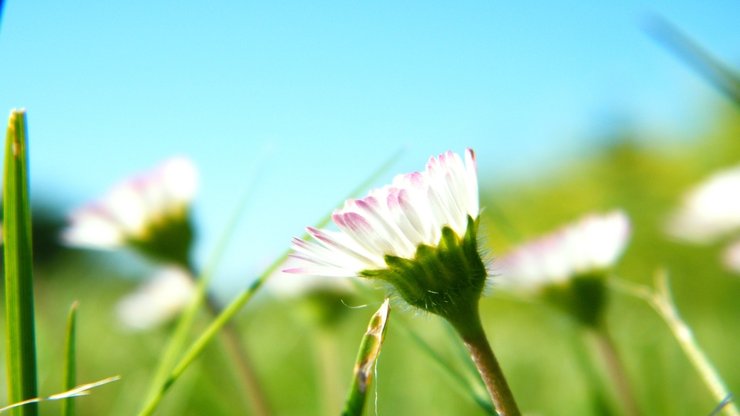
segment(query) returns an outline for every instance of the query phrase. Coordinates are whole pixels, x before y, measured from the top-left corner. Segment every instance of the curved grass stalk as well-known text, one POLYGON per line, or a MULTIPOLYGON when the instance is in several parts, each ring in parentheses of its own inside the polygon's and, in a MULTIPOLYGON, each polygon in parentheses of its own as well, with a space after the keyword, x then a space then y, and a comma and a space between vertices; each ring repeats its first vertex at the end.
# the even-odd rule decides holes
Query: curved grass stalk
POLYGON ((718 404, 717 409, 711 414, 717 414, 721 411, 728 416, 740 416, 737 405, 731 401, 732 395, 709 359, 699 345, 691 329, 680 316, 671 295, 667 273, 661 269, 656 276, 656 286, 655 290, 645 286, 615 279, 611 279, 613 287, 647 302, 663 319, 689 360, 700 375, 703 381, 718 404))

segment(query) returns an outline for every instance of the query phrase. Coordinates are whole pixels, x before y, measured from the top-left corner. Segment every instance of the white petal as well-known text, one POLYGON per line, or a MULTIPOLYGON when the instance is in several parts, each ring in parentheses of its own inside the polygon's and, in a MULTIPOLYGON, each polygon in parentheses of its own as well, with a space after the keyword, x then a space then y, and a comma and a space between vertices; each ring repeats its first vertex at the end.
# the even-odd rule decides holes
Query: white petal
POLYGON ((424 171, 396 176, 391 185, 372 190, 364 199, 346 201, 341 209, 337 210, 332 218, 339 229, 338 233, 321 230, 309 230, 316 243, 294 244, 295 256, 300 262, 299 266, 289 268, 292 273, 323 273, 333 275, 353 274, 363 270, 386 268, 385 259, 388 255, 412 259, 420 244, 435 245, 439 243, 443 227, 450 226, 460 237, 466 232, 468 215, 478 218, 478 194, 475 161, 472 151, 468 150, 464 161, 459 155, 449 152, 430 158, 424 171))
POLYGON ((176 315, 188 304, 194 293, 194 286, 193 281, 186 272, 178 268, 168 268, 159 272, 149 281, 145 283, 134 293, 122 299, 117 306, 117 313, 120 320, 129 328, 140 330, 152 328, 170 319, 176 315))
POLYGON ((61 238, 64 243, 71 246, 99 248, 112 248, 120 246, 123 242, 125 238, 119 226, 102 212, 99 207, 89 206, 75 212, 72 217, 72 225, 63 231, 61 238))

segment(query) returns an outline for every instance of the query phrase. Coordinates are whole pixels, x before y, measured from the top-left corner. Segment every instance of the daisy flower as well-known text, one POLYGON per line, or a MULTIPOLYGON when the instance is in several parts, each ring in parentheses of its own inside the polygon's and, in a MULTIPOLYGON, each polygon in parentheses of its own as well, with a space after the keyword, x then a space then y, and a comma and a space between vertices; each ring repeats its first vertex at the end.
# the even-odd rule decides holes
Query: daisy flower
POLYGON ((190 216, 190 207, 197 188, 197 170, 187 158, 177 157, 168 160, 154 169, 120 183, 101 199, 83 206, 72 213, 69 220, 69 225, 62 234, 62 240, 68 245, 84 248, 107 249, 129 246, 151 257, 172 262, 188 267, 189 253, 193 238, 193 233, 190 216))
POLYGON ((614 265, 624 251, 630 235, 630 223, 625 213, 621 211, 614 211, 603 215, 589 215, 552 233, 520 246, 499 260, 496 269, 499 273, 495 281, 496 286, 505 289, 520 290, 538 292, 544 295, 545 299, 573 314, 575 318, 588 325, 599 325, 606 298, 604 279, 608 270, 614 265))
POLYGON ((523 288, 534 288, 565 281, 573 277, 602 272, 612 267, 624 250, 630 235, 630 226, 628 217, 621 211, 614 211, 604 215, 589 215, 552 233, 526 243, 500 259, 497 269, 502 274, 496 278, 496 285, 523 288))
POLYGON ((344 277, 358 276, 389 283, 407 304, 442 317, 451 323, 463 340, 486 385, 495 407, 500 414, 518 415, 519 411, 485 335, 480 319, 478 303, 486 281, 487 272, 478 249, 477 234, 479 219, 479 203, 476 159, 473 150, 467 149, 463 157, 450 151, 429 159, 424 171, 396 176, 391 184, 371 191, 364 198, 347 200, 342 208, 333 213, 332 219, 339 231, 307 228, 312 240, 293 239, 293 258, 301 264, 285 271, 298 274, 344 277))
POLYGON ((343 277, 358 276, 385 281, 393 285, 404 300, 412 305, 434 313, 445 314, 444 310, 460 304, 458 297, 466 297, 466 303, 478 298, 485 284, 486 271, 477 249, 476 233, 478 224, 479 206, 475 153, 469 148, 461 158, 457 153, 449 152, 430 158, 424 171, 400 175, 394 178, 391 184, 371 191, 365 198, 347 200, 343 207, 333 212, 332 219, 339 231, 307 228, 311 241, 293 239, 293 257, 300 264, 284 271, 298 274, 343 277))

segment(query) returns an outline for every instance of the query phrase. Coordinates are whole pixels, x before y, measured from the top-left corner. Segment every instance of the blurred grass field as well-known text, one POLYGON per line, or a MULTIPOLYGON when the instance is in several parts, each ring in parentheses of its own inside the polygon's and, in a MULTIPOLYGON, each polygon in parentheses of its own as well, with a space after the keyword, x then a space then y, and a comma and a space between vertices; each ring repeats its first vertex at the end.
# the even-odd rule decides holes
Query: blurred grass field
MULTIPOLYGON (((670 275, 674 296, 680 311, 732 392, 740 392, 740 278, 725 270, 720 261, 721 244, 698 246, 673 241, 662 232, 667 214, 679 204, 682 193, 715 170, 736 164, 740 158, 740 118, 736 107, 714 102, 709 123, 693 140, 678 143, 626 131, 615 131, 604 147, 587 150, 562 165, 515 182, 480 177, 485 241, 492 261, 517 244, 551 230, 586 213, 623 208, 632 220, 633 234, 627 250, 615 271, 616 278, 650 285, 657 270, 664 267, 670 275)), ((171 326, 145 332, 130 332, 118 325, 113 308, 118 299, 136 286, 136 271, 146 267, 118 267, 127 261, 125 257, 64 249, 50 245, 37 253, 36 296, 40 392, 50 394, 61 390, 65 316, 70 304, 78 299, 78 381, 87 382, 118 374, 123 380, 94 390, 91 396, 77 399, 80 415, 131 415, 138 411, 171 326)), ((236 321, 275 415, 318 415, 341 407, 358 343, 369 318, 383 299, 382 287, 369 298, 352 298, 332 309, 338 314, 330 327, 321 328, 305 314, 304 300, 261 294, 239 314, 236 321), (334 358, 322 363, 320 356, 334 358), (349 307, 368 303, 366 308, 349 307)), ((595 393, 602 388, 588 379, 583 367, 596 363, 586 335, 562 314, 543 305, 496 291, 494 275, 491 293, 481 304, 485 327, 522 410, 529 415, 595 415, 595 393)), ((717 404, 659 316, 643 301, 613 291, 607 316, 643 415, 708 415, 717 404)), ((485 414, 464 391, 405 334, 401 320, 433 345, 456 368, 465 369, 456 341, 438 318, 416 314, 396 302, 379 365, 370 407, 377 403, 377 415, 410 414, 485 414)), ((246 400, 222 346, 216 341, 171 390, 157 415, 242 415, 246 400)), ((39 245, 53 238, 53 232, 38 226, 36 238, 39 245)), ((55 413, 59 403, 42 403, 42 411, 55 413)), ((209 318, 203 314, 195 328, 203 329, 209 318)), ((481 172, 494 161, 481 161, 481 172)))

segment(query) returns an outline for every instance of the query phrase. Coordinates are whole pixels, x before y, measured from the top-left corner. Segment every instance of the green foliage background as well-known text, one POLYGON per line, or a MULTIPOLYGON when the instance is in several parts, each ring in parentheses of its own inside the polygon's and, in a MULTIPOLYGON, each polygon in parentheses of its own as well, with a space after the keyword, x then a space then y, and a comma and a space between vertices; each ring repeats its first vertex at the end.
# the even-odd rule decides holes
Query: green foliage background
MULTIPOLYGON (((728 104, 712 104, 710 124, 691 141, 677 143, 624 129, 605 139, 606 146, 585 151, 557 168, 548 168, 515 183, 482 176, 483 231, 494 269, 496 258, 516 244, 549 231, 588 212, 624 208, 633 223, 633 238, 615 273, 618 278, 650 285, 657 268, 666 268, 671 276, 675 299, 682 314, 732 391, 740 392, 740 278, 724 270, 719 257, 723 245, 694 246, 670 240, 662 231, 667 214, 676 207, 682 194, 713 171, 736 164, 740 159, 740 113, 728 104)), ((77 379, 80 384, 120 373, 122 381, 96 389, 90 397, 78 399, 77 410, 80 415, 130 415, 139 410, 153 369, 171 327, 140 333, 127 332, 117 324, 113 308, 118 299, 136 285, 120 269, 96 253, 68 252, 39 264, 36 273, 37 328, 41 394, 61 391, 66 311, 72 302, 79 299, 77 379)), ((350 308, 331 297, 318 298, 330 302, 332 320, 319 319, 306 308, 316 308, 316 299, 285 299, 264 292, 238 316, 238 324, 276 415, 320 415, 328 408, 338 411, 349 383, 356 348, 371 315, 382 300, 383 288, 378 288, 370 298, 343 298, 345 305, 369 304, 368 308, 350 308), (321 356, 334 358, 321 364, 321 356)), ((494 274, 489 296, 482 301, 483 319, 494 348, 523 411, 528 414, 567 415, 598 414, 597 393, 605 387, 591 382, 583 368, 598 362, 592 354, 588 337, 559 312, 530 300, 498 292, 494 274)), ((613 292, 607 316, 643 414, 708 415, 716 404, 661 319, 642 301, 613 292)), ((423 336, 454 367, 467 372, 456 341, 438 318, 418 314, 396 303, 378 368, 376 396, 368 400, 380 415, 407 414, 484 414, 463 390, 404 334, 400 319, 423 336)), ((245 400, 222 347, 216 342, 170 391, 158 415, 241 415, 245 400)), ((57 411, 59 403, 43 403, 40 411, 57 411)), ((496 161, 481 160, 480 172, 496 161)), ((208 318, 202 315, 198 328, 203 328, 208 318)))

